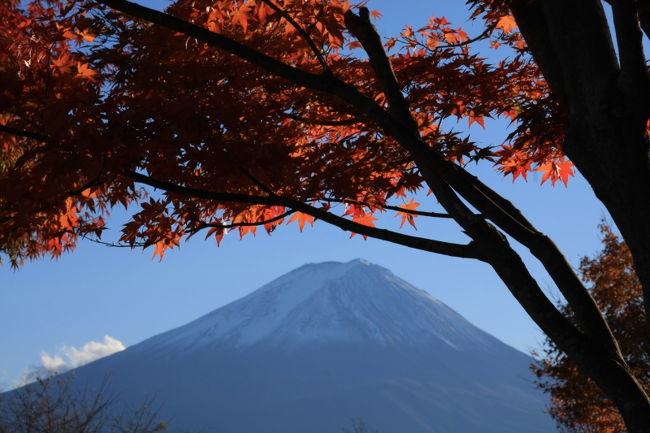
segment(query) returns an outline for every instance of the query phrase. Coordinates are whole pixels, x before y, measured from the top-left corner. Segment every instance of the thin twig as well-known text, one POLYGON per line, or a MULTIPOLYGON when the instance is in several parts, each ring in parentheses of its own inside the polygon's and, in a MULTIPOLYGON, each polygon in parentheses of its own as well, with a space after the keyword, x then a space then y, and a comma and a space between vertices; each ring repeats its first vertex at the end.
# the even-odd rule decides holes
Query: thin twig
MULTIPOLYGON (((424 211, 420 211, 403 208, 398 206, 386 205, 380 204, 376 206, 382 209, 390 210, 414 215, 431 217, 438 218, 452 218, 449 214, 443 213, 432 212, 424 211)), ((323 201, 337 203, 350 204, 359 205, 371 208, 374 207, 369 204, 364 202, 355 200, 347 199, 324 198, 322 199, 314 199, 314 201, 323 201)))
POLYGON ((240 171, 242 171, 254 184, 258 186, 264 191, 271 196, 276 196, 275 192, 270 188, 268 187, 254 176, 248 171, 244 168, 240 166, 240 171))
POLYGON ((478 41, 486 38, 496 27, 496 23, 488 26, 482 33, 475 37, 455 44, 449 44, 441 45, 437 46, 432 49, 424 46, 430 50, 442 49, 447 48, 457 48, 465 46, 478 41))
POLYGON ((344 126, 362 122, 358 119, 353 117, 348 119, 338 120, 312 119, 307 118, 302 116, 296 115, 290 113, 286 113, 286 116, 294 120, 310 124, 314 124, 328 126, 344 126))
POLYGON ((263 221, 249 222, 244 222, 224 224, 212 223, 201 223, 200 227, 195 228, 190 230, 186 230, 185 233, 191 236, 206 228, 231 229, 241 227, 253 227, 260 226, 272 223, 281 220, 294 213, 298 211, 292 209, 276 216, 263 221))

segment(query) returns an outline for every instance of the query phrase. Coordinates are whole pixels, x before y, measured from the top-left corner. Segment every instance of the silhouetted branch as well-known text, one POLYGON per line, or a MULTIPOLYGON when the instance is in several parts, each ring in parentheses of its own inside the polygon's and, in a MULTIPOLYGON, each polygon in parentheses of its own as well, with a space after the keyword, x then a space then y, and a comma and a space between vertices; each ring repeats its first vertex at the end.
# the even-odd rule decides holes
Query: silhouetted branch
POLYGON ((473 244, 463 245, 403 234, 358 223, 297 200, 280 196, 260 196, 235 193, 229 193, 215 192, 183 186, 153 178, 133 171, 124 171, 123 174, 133 180, 171 193, 201 199, 223 202, 236 202, 257 205, 282 206, 308 215, 336 226, 343 230, 369 237, 383 240, 417 249, 455 257, 472 258, 478 258, 478 254, 473 244))

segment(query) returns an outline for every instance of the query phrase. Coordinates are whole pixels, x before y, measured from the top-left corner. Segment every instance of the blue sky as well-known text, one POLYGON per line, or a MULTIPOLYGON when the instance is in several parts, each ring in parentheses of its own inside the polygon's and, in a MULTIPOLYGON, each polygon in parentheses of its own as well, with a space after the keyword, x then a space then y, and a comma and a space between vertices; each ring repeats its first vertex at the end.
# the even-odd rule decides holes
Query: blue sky
MULTIPOLYGON (((152 251, 111 248, 83 242, 76 251, 57 260, 46 259, 28 263, 16 272, 5 265, 0 266, 0 344, 4 356, 0 360, 0 387, 10 387, 26 367, 39 365, 41 352, 55 354, 63 347, 80 347, 90 341, 101 341, 107 334, 129 346, 155 334, 183 324, 248 293, 274 278, 307 262, 346 261, 360 257, 389 268, 399 276, 439 298, 477 325, 518 349, 528 352, 543 342, 543 335, 528 318, 490 268, 480 262, 438 256, 375 240, 363 240, 321 223, 300 233, 296 224, 277 230, 271 237, 263 233, 239 241, 238 235, 226 236, 220 248, 198 236, 177 250, 169 251, 163 261, 152 260, 152 251)), ((480 176, 484 181, 518 205, 537 226, 552 237, 575 266, 582 255, 593 253, 599 249, 598 222, 608 214, 581 177, 573 178, 568 187, 539 186, 541 175, 533 172, 528 182, 511 180, 496 173, 489 165, 469 168, 480 176)), ((427 22, 430 15, 443 16, 464 27, 472 35, 481 31, 465 21, 468 15, 463 1, 371 0, 368 6, 384 13, 377 25, 384 36, 394 35, 406 24, 416 27, 427 22)), ((424 222, 420 218, 418 234, 458 240, 457 229, 441 221, 424 222)), ((502 122, 488 121, 486 131, 476 130, 475 139, 486 144, 500 144, 506 130, 502 122)), ((552 282, 533 261, 527 260, 541 285, 556 300, 552 282)), ((397 227, 398 220, 389 214, 378 222, 385 227, 397 227)), ((421 197, 422 209, 435 209, 432 198, 421 197)), ((456 128, 467 128, 464 120, 456 128)))

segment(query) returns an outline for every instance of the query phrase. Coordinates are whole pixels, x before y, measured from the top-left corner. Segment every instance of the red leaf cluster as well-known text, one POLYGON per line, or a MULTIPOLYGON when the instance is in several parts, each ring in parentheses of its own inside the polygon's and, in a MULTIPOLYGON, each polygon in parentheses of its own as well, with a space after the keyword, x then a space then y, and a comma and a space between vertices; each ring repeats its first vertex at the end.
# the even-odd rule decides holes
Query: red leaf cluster
MULTIPOLYGON (((74 246, 79 236, 101 236, 109 209, 118 204, 140 206, 122 229, 120 241, 130 245, 155 246, 155 255, 162 257, 166 249, 178 246, 181 240, 205 229, 218 243, 229 230, 238 229, 242 237, 262 225, 269 234, 285 221, 298 223, 301 230, 315 219, 287 206, 192 198, 173 193, 144 193, 126 173, 138 173, 182 187, 234 194, 287 197, 329 211, 333 203, 361 203, 364 212, 352 215, 352 221, 372 228, 375 212, 385 209, 395 197, 410 199, 404 210, 417 208, 411 196, 422 185, 411 156, 387 133, 353 106, 330 93, 300 86, 234 55, 184 35, 81 0, 4 1, 0 6, 0 191, 0 248, 15 261, 44 254, 58 255, 74 246)), ((393 67, 424 141, 451 161, 492 160, 503 173, 526 177, 529 170, 542 169, 545 179, 566 181, 572 172, 559 147, 564 131, 563 114, 526 52, 511 16, 497 5, 483 2, 475 15, 486 18, 486 31, 480 38, 515 49, 513 57, 492 65, 474 52, 471 36, 439 16, 420 29, 406 28, 400 37, 388 41, 393 67), (486 119, 506 116, 516 124, 513 132, 500 151, 475 143, 469 134, 446 129, 444 120, 456 118, 487 128, 486 119)), ((353 6, 348 0, 179 0, 166 12, 304 72, 331 74, 388 109, 387 102, 366 57, 343 49, 358 47, 345 28, 344 13, 353 6)), ((403 221, 415 226, 413 213, 399 213, 403 221)))

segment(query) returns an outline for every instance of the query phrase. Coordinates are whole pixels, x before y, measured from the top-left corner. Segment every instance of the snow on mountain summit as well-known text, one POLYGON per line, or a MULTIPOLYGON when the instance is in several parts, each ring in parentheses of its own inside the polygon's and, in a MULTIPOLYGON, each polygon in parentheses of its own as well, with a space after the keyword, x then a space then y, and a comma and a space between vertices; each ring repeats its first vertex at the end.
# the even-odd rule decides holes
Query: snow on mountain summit
POLYGON ((166 346, 171 348, 188 350, 199 347, 221 345, 244 347, 260 343, 292 346, 312 342, 335 341, 373 341, 384 344, 420 344, 424 342, 443 343, 457 349, 468 344, 475 345, 490 344, 493 338, 468 322, 460 315, 427 293, 416 288, 384 268, 361 259, 344 262, 328 262, 304 265, 274 280, 255 291, 186 325, 144 341, 143 346, 166 346))

